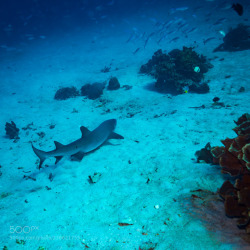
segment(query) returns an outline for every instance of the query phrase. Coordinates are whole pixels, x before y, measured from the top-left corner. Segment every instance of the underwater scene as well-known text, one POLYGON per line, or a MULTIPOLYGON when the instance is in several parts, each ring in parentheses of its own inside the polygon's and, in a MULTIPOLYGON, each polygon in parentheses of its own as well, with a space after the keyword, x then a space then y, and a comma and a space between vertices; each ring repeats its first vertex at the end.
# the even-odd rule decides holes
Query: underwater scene
POLYGON ((250 249, 250 0, 244 0, 62 0, 2 0, 0 11, 0 103, 1 110, 0 145, 0 250, 59 250, 76 249, 115 250, 250 249))

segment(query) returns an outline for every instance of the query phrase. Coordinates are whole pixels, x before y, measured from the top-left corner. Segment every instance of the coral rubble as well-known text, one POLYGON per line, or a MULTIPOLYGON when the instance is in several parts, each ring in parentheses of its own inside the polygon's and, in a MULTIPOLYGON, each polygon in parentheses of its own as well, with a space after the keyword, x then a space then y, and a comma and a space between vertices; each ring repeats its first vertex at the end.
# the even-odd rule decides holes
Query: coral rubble
POLYGON ((156 51, 150 60, 146 64, 142 65, 140 69, 140 73, 150 74, 157 80, 155 86, 159 91, 164 92, 168 92, 174 94, 179 94, 184 93, 189 90, 190 92, 201 93, 205 93, 209 91, 209 87, 206 83, 202 83, 205 74, 209 69, 213 67, 207 60, 205 56, 199 55, 194 51, 192 47, 183 47, 183 50, 175 49, 167 54, 162 52, 162 50, 156 51))

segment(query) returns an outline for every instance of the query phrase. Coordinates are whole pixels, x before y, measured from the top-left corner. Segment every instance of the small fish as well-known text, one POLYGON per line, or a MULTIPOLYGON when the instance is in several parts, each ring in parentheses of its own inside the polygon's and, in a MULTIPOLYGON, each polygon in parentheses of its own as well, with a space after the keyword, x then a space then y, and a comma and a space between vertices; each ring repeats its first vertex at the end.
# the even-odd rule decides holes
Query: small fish
POLYGON ((184 86, 182 89, 184 94, 185 92, 187 94, 189 90, 189 87, 188 86, 184 86))
POLYGON ((191 33, 197 31, 197 28, 195 27, 193 28, 192 28, 186 31, 186 33, 191 33))
POLYGON ((133 53, 135 55, 140 49, 141 48, 137 48, 133 53))
POLYGON ((171 8, 170 10, 170 14, 173 14, 179 11, 185 11, 189 9, 188 7, 181 7, 179 8, 171 8))
POLYGON ((133 33, 132 33, 126 42, 127 43, 129 43, 131 41, 135 34, 133 33))
POLYGON ((170 41, 170 42, 174 42, 178 40, 179 38, 180 37, 176 37, 171 40, 170 41))
POLYGON ((221 18, 217 20, 213 25, 217 25, 222 23, 226 21, 228 19, 224 18, 221 18))
POLYGON ((174 31, 174 30, 167 32, 167 35, 169 35, 175 32, 174 31))
POLYGON ((153 32, 150 34, 149 35, 145 41, 144 46, 144 50, 146 46, 151 37, 156 33, 154 32, 153 32))
POLYGON ((215 39, 215 37, 212 37, 208 38, 203 41, 204 45, 208 42, 214 39, 215 39))
POLYGON ((144 45, 144 49, 145 49, 148 42, 150 38, 150 36, 148 36, 148 37, 145 41, 144 45))
POLYGON ((232 5, 232 9, 233 9, 237 12, 239 16, 242 16, 243 14, 243 6, 241 4, 237 3, 232 5))
POLYGON ((170 27, 170 26, 173 22, 173 20, 171 20, 169 21, 164 23, 164 25, 163 25, 166 29, 170 27))
POLYGON ((163 35, 157 42, 157 44, 158 44, 167 37, 167 34, 163 35))
POLYGON ((189 25, 186 23, 181 24, 178 28, 178 30, 183 29, 181 28, 185 27, 189 25))
POLYGON ((226 35, 226 33, 222 30, 220 30, 219 32, 224 38, 226 35))

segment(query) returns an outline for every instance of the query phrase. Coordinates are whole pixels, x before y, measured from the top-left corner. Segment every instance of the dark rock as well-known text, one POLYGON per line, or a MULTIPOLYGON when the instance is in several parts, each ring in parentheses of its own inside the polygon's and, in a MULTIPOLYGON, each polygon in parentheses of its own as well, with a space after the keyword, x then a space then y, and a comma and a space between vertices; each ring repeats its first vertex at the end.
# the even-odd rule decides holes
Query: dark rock
POLYGON ((54 129, 56 125, 54 124, 50 124, 49 127, 50 129, 54 129))
POLYGON ((108 88, 107 86, 108 90, 116 90, 120 88, 120 84, 117 78, 115 77, 111 77, 111 79, 109 81, 108 88))
POLYGON ((240 87, 239 91, 240 93, 245 92, 245 88, 244 87, 240 87))
POLYGON ((75 97, 80 95, 78 90, 74 87, 66 87, 59 89, 56 93, 54 99, 59 100, 64 100, 75 97))
POLYGON ((8 135, 10 139, 19 139, 19 135, 18 137, 19 131, 20 129, 17 128, 15 123, 12 120, 11 123, 6 122, 5 129, 7 137, 8 135))
POLYGON ((213 100, 213 102, 217 102, 221 99, 218 97, 214 97, 213 100))
POLYGON ((81 87, 81 95, 93 100, 99 98, 103 93, 103 91, 105 87, 105 83, 101 83, 95 82, 97 83, 90 84, 86 84, 81 87))
POLYGON ((209 87, 207 83, 204 83, 200 84, 193 84, 189 87, 189 91, 195 93, 201 94, 208 93, 209 91, 209 87))
POLYGON ((207 163, 213 163, 213 156, 211 152, 211 147, 210 143, 207 143, 205 147, 198 151, 196 151, 195 155, 197 158, 197 162, 199 163, 201 161, 205 161, 207 163))

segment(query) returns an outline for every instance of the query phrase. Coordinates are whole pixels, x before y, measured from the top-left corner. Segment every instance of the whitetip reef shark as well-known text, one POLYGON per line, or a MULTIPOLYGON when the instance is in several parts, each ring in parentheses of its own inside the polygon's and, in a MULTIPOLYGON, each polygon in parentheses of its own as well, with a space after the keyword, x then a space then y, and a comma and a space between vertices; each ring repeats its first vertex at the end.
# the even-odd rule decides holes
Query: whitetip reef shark
POLYGON ((82 135, 82 137, 71 143, 66 145, 64 145, 56 141, 54 141, 56 148, 57 149, 46 152, 35 148, 32 143, 33 152, 39 157, 40 161, 39 165, 39 169, 41 168, 43 163, 47 158, 52 157, 56 157, 56 164, 65 156, 72 156, 77 159, 80 160, 83 158, 84 154, 92 151, 98 148, 105 143, 108 139, 124 139, 124 137, 114 132, 117 123, 116 119, 112 119, 102 122, 97 128, 92 131, 88 130, 86 127, 82 126, 80 128, 82 135))

